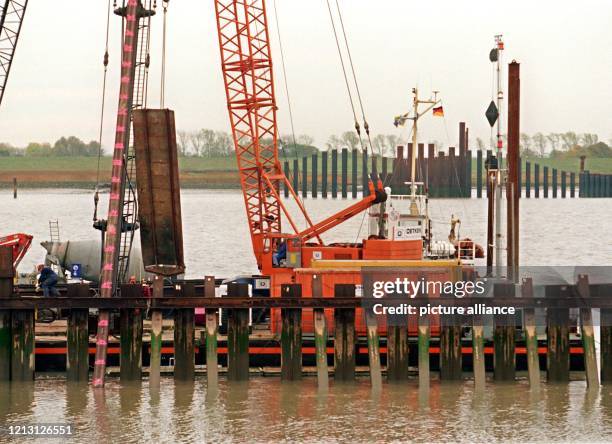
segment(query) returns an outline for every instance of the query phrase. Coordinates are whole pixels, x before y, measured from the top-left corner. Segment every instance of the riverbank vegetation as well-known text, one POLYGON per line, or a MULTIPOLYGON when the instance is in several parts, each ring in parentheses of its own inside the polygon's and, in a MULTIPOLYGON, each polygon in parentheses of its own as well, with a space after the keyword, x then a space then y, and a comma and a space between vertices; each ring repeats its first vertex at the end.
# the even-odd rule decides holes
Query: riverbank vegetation
MULTIPOLYGON (((74 136, 60 138, 54 144, 33 142, 22 148, 14 147, 6 143, 0 143, 0 186, 12 186, 13 177, 23 186, 44 187, 54 186, 93 187, 97 183, 104 184, 110 175, 111 159, 109 155, 101 152, 99 144, 94 141, 86 143, 74 136)), ((239 186, 239 182, 232 138, 228 133, 206 129, 191 132, 179 131, 177 135, 177 143, 182 184, 187 187, 218 188, 235 188, 239 186)), ((596 173, 612 173, 612 148, 599 140, 598 135, 568 133, 521 135, 521 149, 523 160, 569 172, 579 172, 581 156, 586 156, 586 169, 596 173)), ((283 135, 279 141, 281 162, 293 163, 293 159, 300 159, 299 166, 303 157, 309 158, 317 152, 344 148, 361 150, 361 143, 354 132, 347 132, 341 135, 331 135, 323 147, 317 147, 313 138, 307 135, 283 135)), ((393 156, 396 146, 404 141, 393 135, 377 135, 371 140, 376 155, 393 156)), ((487 148, 480 137, 469 145, 473 152, 487 148)), ((472 170, 475 174, 476 167, 474 158, 472 170)), ((361 172, 361 158, 357 166, 361 172)), ((319 173, 322 170, 319 157, 319 173)), ((349 168, 352 159, 349 155, 349 168)), ((436 146, 443 146, 437 141, 436 146)))

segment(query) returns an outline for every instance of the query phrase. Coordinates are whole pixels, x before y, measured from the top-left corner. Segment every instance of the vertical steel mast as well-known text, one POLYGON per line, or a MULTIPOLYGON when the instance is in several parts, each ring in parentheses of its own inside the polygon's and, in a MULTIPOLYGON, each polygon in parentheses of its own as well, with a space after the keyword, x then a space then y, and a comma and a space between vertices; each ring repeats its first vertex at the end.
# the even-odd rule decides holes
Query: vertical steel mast
POLYGON ((4 1, 0 0, 0 4, 3 4, 0 10, 0 105, 1 105, 9 75, 22 26, 24 17, 29 0, 6 0, 4 1))
POLYGON ((502 120, 501 116, 502 112, 503 91, 502 88, 502 64, 501 59, 504 48, 504 44, 502 40, 502 35, 496 35, 495 40, 498 52, 496 69, 497 73, 497 107, 499 114, 497 121, 497 170, 496 177, 495 200, 496 213, 495 222, 495 263, 499 277, 502 264, 502 247, 501 243, 502 235, 502 192, 503 174, 502 169, 503 151, 502 120))
MULTIPOLYGON (((122 52, 121 79, 112 166, 111 185, 105 240, 103 247, 103 259, 100 282, 100 297, 112 297, 115 287, 123 218, 125 184, 126 152, 129 148, 130 136, 131 115, 136 67, 139 24, 140 18, 139 14, 141 6, 139 0, 128 0, 125 12, 125 26, 122 52)), ((110 314, 105 310, 100 310, 99 314, 93 382, 94 387, 103 387, 105 373, 109 322, 110 314)))

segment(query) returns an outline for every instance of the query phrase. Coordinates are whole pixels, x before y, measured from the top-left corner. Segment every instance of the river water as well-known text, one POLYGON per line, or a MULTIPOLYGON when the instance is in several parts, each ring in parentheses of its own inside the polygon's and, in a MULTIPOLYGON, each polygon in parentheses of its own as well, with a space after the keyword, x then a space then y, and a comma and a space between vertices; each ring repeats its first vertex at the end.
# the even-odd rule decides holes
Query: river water
MULTIPOLYGON (((612 265, 612 245, 609 241, 612 225, 610 210, 612 199, 522 199, 521 204, 520 233, 521 264, 526 266, 555 265, 612 265)), ((199 190, 184 190, 181 197, 187 277, 192 278, 208 275, 227 277, 258 272, 252 252, 242 195, 239 191, 199 190)), ((38 243, 49 239, 49 220, 59 220, 61 240, 77 240, 98 239, 100 234, 91 227, 93 211, 93 196, 91 191, 64 189, 60 190, 20 190, 18 199, 13 199, 10 190, 0 190, 0 235, 23 231, 34 236, 33 246, 22 262, 21 271, 31 271, 34 265, 44 259, 45 250, 38 243)), ((462 219, 461 234, 486 245, 486 199, 433 199, 430 205, 430 214, 433 221, 435 238, 445 240, 450 228, 450 219, 453 214, 462 219)), ((326 233, 322 238, 327 242, 337 241, 354 242, 367 236, 367 224, 360 214, 326 233)), ((352 199, 305 199, 311 217, 315 222, 349 205, 352 199)), ((107 209, 107 194, 101 194, 98 214, 105 216, 107 209)), ((295 206, 288 204, 291 214, 297 214, 295 206)), ((298 223, 303 223, 302 218, 296 218, 298 223)))
MULTIPOLYGON (((171 378, 163 379, 159 391, 150 390, 146 381, 137 385, 120 385, 117 379, 110 379, 102 396, 88 387, 68 384, 63 379, 41 376, 32 384, 0 385, 0 426, 11 424, 70 423, 73 427, 72 442, 255 442, 288 441, 364 442, 369 441, 442 441, 483 442, 506 441, 574 442, 612 441, 612 390, 588 391, 583 380, 560 385, 545 385, 539 394, 531 393, 525 379, 512 384, 489 383, 484 394, 474 394, 471 381, 455 384, 444 384, 434 381, 426 397, 419 394, 416 381, 399 384, 385 384, 381 393, 372 395, 367 378, 351 384, 331 384, 328 394, 318 393, 315 379, 307 378, 299 383, 280 383, 279 378, 254 378, 247 384, 228 384, 223 378, 216 389, 207 389, 205 379, 198 378, 194 384, 176 386, 171 378)), ((612 265, 610 199, 522 199, 521 204, 521 264, 528 265, 612 265)), ((199 277, 210 274, 225 277, 258 271, 252 255, 241 193, 235 191, 188 190, 181 192, 187 277, 199 277)), ((35 236, 34 244, 22 263, 21 271, 28 271, 45 256, 38 243, 49 238, 48 219, 59 219, 61 240, 95 239, 98 235, 91 227, 93 200, 91 192, 75 190, 21 190, 16 201, 8 191, 0 191, 0 235, 23 231, 35 236)), ((486 199, 455 200, 441 199, 430 202, 436 237, 445 239, 452 213, 462 219, 461 234, 486 243, 486 199)), ((326 234, 325 241, 354 241, 364 236, 366 228, 359 216, 326 234)), ((315 221, 348 205, 350 200, 308 199, 305 204, 315 221)), ((103 215, 106 210, 106 196, 102 196, 100 210, 103 215)), ((9 442, 11 437, 0 435, 0 442, 9 442)))
MULTIPOLYGON (((136 385, 122 385, 111 379, 101 393, 86 386, 72 385, 63 380, 39 379, 33 384, 14 384, 9 388, 1 385, 0 416, 2 424, 71 424, 73 432, 70 442, 88 443, 101 442, 296 442, 381 442, 385 441, 450 442, 603 442, 612 440, 612 391, 608 388, 595 392, 587 391, 584 382, 556 385, 544 385, 540 394, 531 393, 525 380, 510 384, 489 383, 484 394, 474 393, 472 381, 454 384, 433 382, 427 396, 419 394, 416 381, 399 384, 385 384, 381 393, 372 393, 367 378, 353 383, 331 384, 327 394, 318 392, 315 378, 293 383, 282 383, 276 378, 256 378, 247 383, 229 384, 222 380, 216 390, 207 390, 205 379, 198 379, 192 384, 176 384, 168 377, 158 390, 151 391, 146 381, 136 385)), ((0 435, 0 442, 9 442, 10 437, 0 435)), ((23 438, 14 442, 29 442, 23 438)))

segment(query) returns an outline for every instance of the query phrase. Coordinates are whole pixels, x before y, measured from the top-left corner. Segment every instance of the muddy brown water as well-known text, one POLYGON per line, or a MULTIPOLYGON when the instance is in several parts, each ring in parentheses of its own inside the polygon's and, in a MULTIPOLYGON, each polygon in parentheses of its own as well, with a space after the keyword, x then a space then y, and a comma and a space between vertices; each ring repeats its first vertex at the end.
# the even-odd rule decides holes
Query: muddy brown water
MULTIPOLYGON (((314 378, 295 383, 282 383, 276 378, 258 378, 245 383, 230 384, 222 379, 215 390, 207 389, 205 379, 198 379, 192 384, 175 384, 171 378, 164 378, 159 389, 151 390, 146 381, 139 384, 122 385, 116 380, 110 380, 102 393, 86 386, 69 384, 62 379, 43 379, 31 384, 0 385, 0 424, 71 424, 73 433, 68 442, 90 443, 97 442, 371 442, 393 441, 398 442, 603 442, 612 440, 612 392, 609 387, 590 393, 582 381, 558 385, 545 385, 539 394, 531 393, 526 380, 510 384, 488 384, 483 395, 474 394, 471 380, 455 384, 433 382, 427 396, 419 396, 416 380, 400 384, 384 384, 381 393, 372 394, 367 378, 353 383, 331 384, 328 393, 319 392, 314 378)), ((0 442, 9 442, 9 437, 0 435, 0 442)))

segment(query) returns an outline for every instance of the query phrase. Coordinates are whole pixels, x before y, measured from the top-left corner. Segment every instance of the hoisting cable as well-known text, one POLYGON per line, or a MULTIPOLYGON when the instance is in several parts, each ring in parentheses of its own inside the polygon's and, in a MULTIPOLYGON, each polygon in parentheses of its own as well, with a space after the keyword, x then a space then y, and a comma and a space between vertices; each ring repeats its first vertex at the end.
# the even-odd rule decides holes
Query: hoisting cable
MULTIPOLYGON (((297 159, 297 148, 296 137, 293 114, 291 101, 288 84, 288 80, 285 61, 284 53, 277 9, 276 0, 273 0, 273 6, 277 33, 281 58, 281 64, 283 76, 289 116, 292 135, 293 149, 297 159)), ((290 170, 290 177, 286 178, 290 180, 297 172, 290 170)), ((287 161, 287 155, 283 147, 282 151, 284 159, 287 161)), ((297 190, 293 190, 297 193, 297 190)), ((299 181, 299 174, 298 179, 299 181)))
MULTIPOLYGON (((372 155, 374 154, 373 146, 370 134, 370 130, 368 122, 365 113, 362 99, 354 65, 350 49, 342 15, 338 0, 335 0, 341 27, 345 43, 347 53, 349 61, 356 90, 358 100, 363 120, 363 125, 368 141, 372 155)), ((378 153, 382 156, 382 150, 378 153)))
POLYGON ((365 147, 362 139, 360 126, 358 121, 354 103, 349 83, 345 65, 341 50, 337 32, 333 15, 329 0, 326 1, 328 8, 331 23, 335 39, 339 57, 347 90, 355 124, 355 129, 359 137, 360 143, 363 151, 365 147))
POLYGON ((99 199, 99 188, 100 166, 102 151, 102 142, 104 122, 105 106, 105 101, 107 78, 109 58, 109 43, 111 8, 111 0, 108 0, 105 45, 105 52, 103 58, 103 64, 104 68, 102 94, 100 120, 98 144, 99 142, 97 163, 96 184, 94 198, 94 211, 93 220, 97 221, 97 210, 99 199))
MULTIPOLYGON (((152 15, 148 15, 146 28, 147 30, 146 50, 144 68, 144 72, 143 95, 142 100, 144 108, 147 108, 148 92, 148 76, 150 64, 150 52, 151 30, 151 19, 152 15)), ((156 10, 157 8, 157 0, 153 0, 153 9, 156 10)), ((148 5, 149 10, 151 6, 151 0, 149 0, 148 5)))
POLYGON ((166 53, 167 31, 167 12, 168 4, 169 0, 162 0, 163 14, 163 20, 162 43, 161 70, 160 100, 160 107, 162 110, 165 106, 165 89, 166 67, 166 53))

